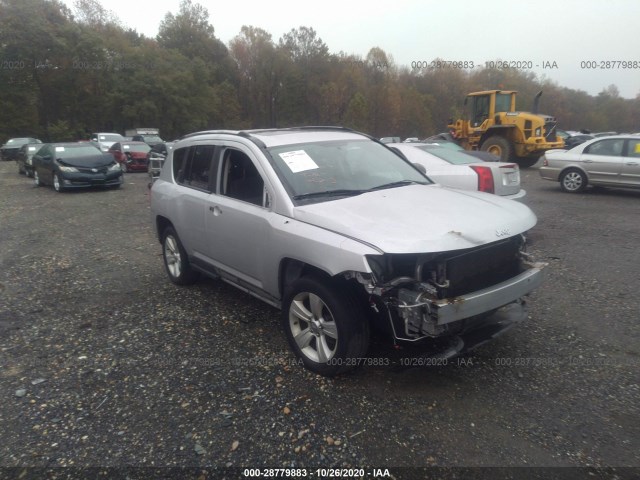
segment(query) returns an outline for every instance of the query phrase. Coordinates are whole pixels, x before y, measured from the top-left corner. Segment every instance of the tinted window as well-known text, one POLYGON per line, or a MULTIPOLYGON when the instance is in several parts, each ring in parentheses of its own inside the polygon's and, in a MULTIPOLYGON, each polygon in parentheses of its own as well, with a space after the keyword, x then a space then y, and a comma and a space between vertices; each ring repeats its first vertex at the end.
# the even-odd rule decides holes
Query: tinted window
POLYGON ((186 162, 185 162, 188 150, 188 148, 181 148, 176 150, 175 151, 173 157, 173 171, 174 177, 179 184, 183 184, 184 180, 185 168, 186 162))
POLYGON ((596 155, 621 156, 624 144, 624 139, 608 139, 596 142, 590 145, 585 148, 584 153, 596 155))
POLYGON ((259 173, 250 158, 243 152, 230 148, 225 150, 223 157, 223 163, 221 185, 221 194, 257 205, 262 206, 264 194, 264 183, 259 173))
POLYGON ((188 173, 185 177, 185 184, 201 189, 209 190, 210 175, 214 150, 214 145, 199 145, 192 148, 192 152, 189 163, 188 173))
POLYGON ((50 147, 48 146, 43 146, 37 153, 37 155, 41 157, 46 157, 44 156, 50 155, 50 147))

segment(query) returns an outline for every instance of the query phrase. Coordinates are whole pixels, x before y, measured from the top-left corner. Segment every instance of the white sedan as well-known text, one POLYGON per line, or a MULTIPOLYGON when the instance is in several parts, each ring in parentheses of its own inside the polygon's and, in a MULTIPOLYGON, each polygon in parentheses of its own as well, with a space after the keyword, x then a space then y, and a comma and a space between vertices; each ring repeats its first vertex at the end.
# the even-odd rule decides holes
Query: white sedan
POLYGON ((449 187, 466 190, 479 191, 496 194, 508 199, 518 199, 524 197, 527 192, 520 187, 520 174, 518 165, 513 163, 490 162, 482 161, 464 152, 454 150, 436 144, 424 143, 395 143, 386 145, 398 152, 411 162, 419 164, 425 167, 427 176, 436 182, 449 187))
POLYGON ((620 136, 598 137, 579 145, 567 151, 563 150, 548 150, 542 158, 543 164, 539 171, 542 178, 560 182, 560 186, 563 191, 571 193, 581 192, 589 185, 629 187, 640 187, 640 138, 633 135, 618 135, 620 136))

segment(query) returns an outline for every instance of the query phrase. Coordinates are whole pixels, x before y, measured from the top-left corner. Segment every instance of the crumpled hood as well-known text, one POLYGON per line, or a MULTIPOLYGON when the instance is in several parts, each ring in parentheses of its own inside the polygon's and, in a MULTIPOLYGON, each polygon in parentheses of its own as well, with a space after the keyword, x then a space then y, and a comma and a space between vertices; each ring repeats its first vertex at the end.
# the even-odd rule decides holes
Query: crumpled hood
POLYGON ((370 244, 387 253, 439 252, 469 248, 489 243, 527 231, 535 225, 537 220, 533 212, 525 205, 490 194, 450 189, 436 185, 413 185, 370 192, 356 196, 296 207, 293 213, 294 218, 370 244))
POLYGON ((112 154, 97 154, 95 155, 91 155, 79 157, 71 158, 63 158, 59 160, 59 164, 66 165, 75 167, 94 168, 101 167, 111 165, 114 161, 112 154))

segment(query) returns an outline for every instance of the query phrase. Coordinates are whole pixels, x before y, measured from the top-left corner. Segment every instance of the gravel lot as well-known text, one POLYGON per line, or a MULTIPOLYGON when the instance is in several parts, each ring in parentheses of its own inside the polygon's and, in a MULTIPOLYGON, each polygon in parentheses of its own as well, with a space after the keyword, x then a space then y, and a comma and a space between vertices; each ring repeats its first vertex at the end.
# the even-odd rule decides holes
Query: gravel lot
MULTIPOLYGON (((279 325, 277 310, 219 281, 205 280, 192 287, 174 287, 163 271, 160 247, 151 230, 146 174, 126 174, 123 190, 56 193, 50 187, 36 188, 28 178, 17 174, 15 162, 0 162, 0 467, 110 466, 299 468, 364 467, 389 468, 394 478, 404 478, 402 467, 446 467, 440 473, 479 475, 480 469, 456 471, 454 467, 593 467, 591 478, 638 478, 640 462, 639 299, 640 191, 592 189, 581 195, 562 194, 557 184, 541 180, 535 168, 522 171, 522 182, 528 193, 524 200, 537 214, 540 222, 530 234, 530 251, 549 264, 545 284, 529 298, 529 321, 464 358, 437 367, 401 368, 395 351, 379 339, 374 341, 369 356, 391 366, 368 366, 333 380, 315 376, 297 365, 279 325)), ((586 470, 562 469, 553 474, 584 479, 586 470)))

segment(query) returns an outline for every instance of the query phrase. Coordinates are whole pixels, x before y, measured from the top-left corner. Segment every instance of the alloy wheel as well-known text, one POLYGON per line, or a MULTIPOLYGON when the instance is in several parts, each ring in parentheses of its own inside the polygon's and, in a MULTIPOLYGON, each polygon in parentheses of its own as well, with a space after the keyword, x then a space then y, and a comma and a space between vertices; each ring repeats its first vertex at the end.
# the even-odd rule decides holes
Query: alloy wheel
POLYGON ((289 311, 289 322, 292 335, 301 352, 310 360, 320 363, 326 363, 335 356, 338 345, 338 333, 336 324, 332 314, 328 307, 318 295, 310 292, 301 292, 296 295, 291 303, 289 311))

